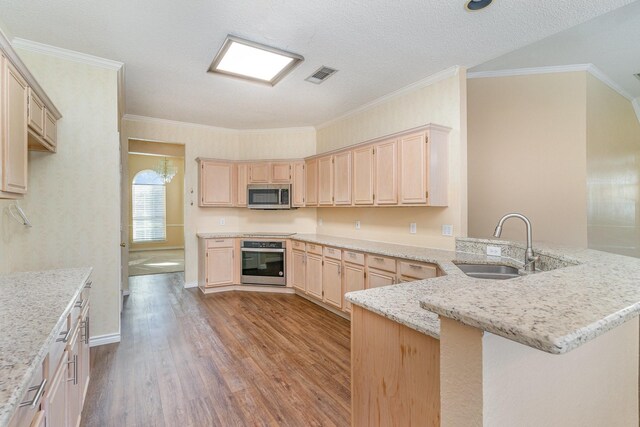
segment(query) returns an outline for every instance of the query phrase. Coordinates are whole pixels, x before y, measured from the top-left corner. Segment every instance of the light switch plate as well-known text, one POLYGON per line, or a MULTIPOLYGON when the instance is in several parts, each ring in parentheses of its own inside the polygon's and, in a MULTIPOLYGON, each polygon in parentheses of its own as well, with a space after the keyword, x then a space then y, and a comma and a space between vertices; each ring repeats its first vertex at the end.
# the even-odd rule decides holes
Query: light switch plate
POLYGON ((453 236, 453 225, 444 224, 446 225, 442 225, 442 235, 445 236, 453 236))
POLYGON ((358 219, 356 222, 355 220, 355 229, 359 230, 361 227, 361 223, 358 219))
POLYGON ((501 257, 501 247, 495 246, 487 246, 486 248, 486 252, 488 256, 492 256, 501 257))
POLYGON ((410 234, 416 234, 417 232, 417 224, 415 223, 410 223, 410 231, 409 229, 410 234))
POLYGON ((223 226, 227 223, 226 222, 225 218, 220 218, 219 221, 219 225, 223 226))

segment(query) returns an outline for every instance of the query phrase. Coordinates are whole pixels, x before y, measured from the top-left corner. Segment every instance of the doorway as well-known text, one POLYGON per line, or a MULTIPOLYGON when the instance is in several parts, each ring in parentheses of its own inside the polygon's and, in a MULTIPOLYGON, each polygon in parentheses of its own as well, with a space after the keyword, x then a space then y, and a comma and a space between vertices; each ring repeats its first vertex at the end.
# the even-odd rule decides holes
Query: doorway
POLYGON ((131 139, 128 141, 126 165, 123 163, 123 198, 128 206, 123 211, 122 225, 123 259, 123 283, 127 283, 129 277, 168 273, 184 272, 184 145, 131 139))

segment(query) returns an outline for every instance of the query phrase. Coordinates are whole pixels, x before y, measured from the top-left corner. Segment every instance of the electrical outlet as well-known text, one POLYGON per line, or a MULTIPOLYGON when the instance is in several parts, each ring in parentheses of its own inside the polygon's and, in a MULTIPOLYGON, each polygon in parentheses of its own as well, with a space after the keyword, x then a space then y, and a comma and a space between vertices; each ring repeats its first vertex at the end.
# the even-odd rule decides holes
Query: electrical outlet
POLYGON ((444 224, 446 225, 442 225, 442 235, 445 236, 453 236, 453 225, 444 224))
POLYGON ((355 229, 359 230, 361 227, 361 223, 358 219, 356 222, 355 220, 355 229))
POLYGON ((318 220, 318 225, 321 226, 323 225, 323 220, 324 219, 320 218, 318 220))
POLYGON ((417 224, 415 223, 410 223, 410 228, 409 230, 410 234, 416 234, 417 232, 417 224))
POLYGON ((226 225, 226 221, 225 218, 220 218, 219 221, 219 225, 223 226, 226 225))
POLYGON ((492 256, 501 257, 501 247, 495 246, 487 246, 486 249, 486 253, 488 256, 492 256))

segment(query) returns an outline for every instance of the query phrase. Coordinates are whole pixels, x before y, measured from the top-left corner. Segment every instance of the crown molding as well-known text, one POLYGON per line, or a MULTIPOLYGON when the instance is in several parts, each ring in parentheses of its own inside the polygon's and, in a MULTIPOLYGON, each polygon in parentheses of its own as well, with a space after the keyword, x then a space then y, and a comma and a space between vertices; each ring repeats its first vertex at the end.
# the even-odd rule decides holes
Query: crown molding
POLYGON ((434 84, 445 79, 458 75, 460 71, 460 66, 453 66, 451 67, 436 73, 402 88, 383 96, 345 113, 335 118, 314 127, 318 130, 329 126, 337 122, 375 107, 387 101, 405 94, 434 84))
POLYGON ((159 124, 186 127, 197 128, 229 133, 244 134, 277 133, 312 131, 315 132, 315 128, 311 126, 303 127, 276 128, 254 129, 239 129, 219 127, 189 122, 178 121, 130 114, 125 114, 122 120, 159 124))
POLYGON ((606 85, 630 101, 633 101, 633 96, 628 93, 619 85, 593 64, 589 63, 585 64, 577 64, 556 66, 536 67, 490 71, 468 72, 467 79, 486 78, 505 77, 542 74, 573 72, 586 71, 606 85))
POLYGON ((20 38, 12 38, 12 45, 13 47, 56 57, 86 64, 108 69, 117 70, 121 69, 124 65, 124 63, 99 57, 92 55, 53 46, 20 38))

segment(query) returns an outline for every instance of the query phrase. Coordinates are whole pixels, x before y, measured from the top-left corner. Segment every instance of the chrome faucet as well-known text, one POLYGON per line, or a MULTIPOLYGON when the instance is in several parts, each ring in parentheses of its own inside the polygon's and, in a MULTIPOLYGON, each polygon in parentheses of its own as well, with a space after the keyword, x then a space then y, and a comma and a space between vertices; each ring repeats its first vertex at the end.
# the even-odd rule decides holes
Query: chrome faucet
POLYGON ((535 271, 535 262, 539 260, 539 256, 535 256, 532 247, 532 228, 531 223, 527 217, 521 214, 517 213, 510 213, 503 216, 496 227, 494 233, 494 237, 499 238, 501 234, 503 225, 506 220, 513 217, 518 218, 525 222, 527 231, 527 245, 525 254, 524 271, 535 271))

